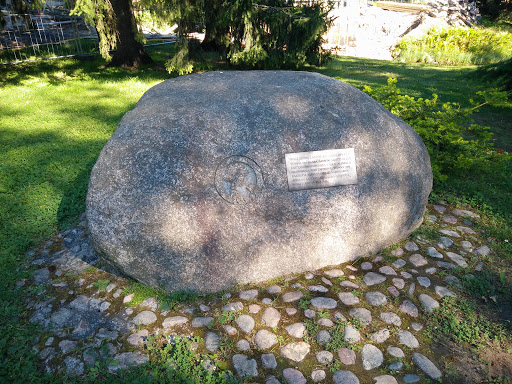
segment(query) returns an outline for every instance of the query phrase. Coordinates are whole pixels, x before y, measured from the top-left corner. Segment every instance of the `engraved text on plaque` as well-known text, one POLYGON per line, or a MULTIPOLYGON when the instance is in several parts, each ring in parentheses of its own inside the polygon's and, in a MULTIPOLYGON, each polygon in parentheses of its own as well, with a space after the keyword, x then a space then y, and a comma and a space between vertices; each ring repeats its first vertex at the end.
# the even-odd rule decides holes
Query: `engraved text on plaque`
POLYGON ((330 187, 344 185, 357 184, 357 178, 354 147, 344 149, 333 149, 317 151, 285 154, 289 191, 330 187))

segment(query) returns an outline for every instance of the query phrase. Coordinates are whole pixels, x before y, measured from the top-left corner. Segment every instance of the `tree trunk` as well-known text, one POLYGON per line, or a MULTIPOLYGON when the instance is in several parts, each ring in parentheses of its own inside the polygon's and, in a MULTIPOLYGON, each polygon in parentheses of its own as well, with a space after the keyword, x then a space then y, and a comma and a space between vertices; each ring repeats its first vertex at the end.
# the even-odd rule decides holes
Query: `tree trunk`
POLYGON ((224 52, 227 48, 228 30, 227 26, 223 25, 222 18, 222 13, 226 11, 220 2, 214 1, 204 1, 205 27, 205 37, 201 45, 202 48, 206 51, 224 52))
POLYGON ((131 0, 111 0, 112 7, 115 15, 116 21, 117 39, 116 49, 113 54, 110 65, 126 67, 137 67, 142 64, 150 64, 154 62, 146 52, 142 44, 135 39, 137 29, 131 0))

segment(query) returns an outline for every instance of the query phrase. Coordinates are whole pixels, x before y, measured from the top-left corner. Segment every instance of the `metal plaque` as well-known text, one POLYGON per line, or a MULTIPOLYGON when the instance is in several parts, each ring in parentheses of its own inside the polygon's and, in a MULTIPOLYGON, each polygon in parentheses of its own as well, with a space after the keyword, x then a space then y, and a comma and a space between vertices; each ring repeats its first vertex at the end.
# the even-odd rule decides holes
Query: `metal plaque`
POLYGON ((344 149, 333 149, 317 151, 285 154, 285 159, 287 171, 288 185, 289 191, 323 188, 344 185, 357 184, 357 178, 354 147, 344 149))

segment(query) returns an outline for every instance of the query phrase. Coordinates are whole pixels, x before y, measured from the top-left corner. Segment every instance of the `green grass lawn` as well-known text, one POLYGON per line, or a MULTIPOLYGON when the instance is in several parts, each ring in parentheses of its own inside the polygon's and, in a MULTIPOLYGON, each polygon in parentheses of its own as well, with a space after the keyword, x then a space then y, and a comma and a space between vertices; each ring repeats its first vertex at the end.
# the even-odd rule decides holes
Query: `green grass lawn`
MULTIPOLYGON (((57 61, 33 63, 14 67, 0 67, 0 336, 0 383, 8 373, 26 381, 42 381, 36 370, 37 362, 30 351, 35 330, 27 325, 22 303, 26 293, 23 289, 14 289, 17 281, 29 273, 28 267, 24 265, 26 251, 62 229, 73 225, 84 210, 89 173, 102 148, 114 131, 123 114, 130 110, 147 89, 170 77, 163 69, 144 68, 133 71, 113 68, 99 69, 100 61, 81 61, 67 59, 57 61)), ((429 97, 436 92, 442 101, 466 103, 479 90, 487 87, 475 81, 470 75, 474 67, 441 67, 417 64, 403 64, 355 58, 335 58, 328 66, 315 70, 326 75, 336 77, 359 88, 368 85, 374 87, 385 84, 388 77, 396 77, 403 92, 418 97, 429 97)), ((508 223, 504 230, 510 230, 512 206, 512 165, 509 160, 496 169, 477 165, 462 175, 452 175, 446 184, 436 186, 436 194, 448 194, 500 214, 508 223)), ((496 134, 496 147, 512 151, 512 101, 498 106, 483 108, 476 116, 477 121, 490 126, 496 134)), ((170 54, 168 45, 149 48, 152 55, 162 60, 170 54)))

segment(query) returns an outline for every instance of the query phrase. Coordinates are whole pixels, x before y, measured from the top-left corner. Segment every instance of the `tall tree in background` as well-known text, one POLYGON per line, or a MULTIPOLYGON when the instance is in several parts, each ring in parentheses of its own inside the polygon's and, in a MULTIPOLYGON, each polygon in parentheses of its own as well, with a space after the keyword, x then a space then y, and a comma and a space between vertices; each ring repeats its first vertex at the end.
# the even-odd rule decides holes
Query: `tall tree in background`
POLYGON ((130 67, 136 67, 142 64, 147 64, 152 63, 151 57, 147 54, 138 38, 137 26, 133 11, 132 0, 77 0, 75 8, 72 12, 84 16, 87 22, 95 25, 99 39, 99 46, 101 55, 112 65, 130 67), (109 53, 113 51, 112 55, 109 53))

